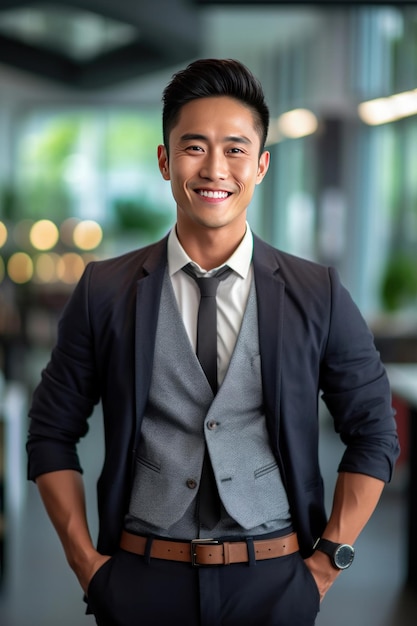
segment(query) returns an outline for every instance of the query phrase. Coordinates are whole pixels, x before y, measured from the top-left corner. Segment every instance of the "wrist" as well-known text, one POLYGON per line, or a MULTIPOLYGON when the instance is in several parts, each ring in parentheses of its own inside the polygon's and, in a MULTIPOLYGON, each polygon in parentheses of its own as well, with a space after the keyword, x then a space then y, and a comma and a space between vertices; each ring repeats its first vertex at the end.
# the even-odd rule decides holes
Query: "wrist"
POLYGON ((339 573, 332 565, 328 556, 320 551, 316 550, 307 560, 310 564, 310 569, 316 574, 327 580, 332 581, 336 578, 339 573))
POLYGON ((77 544, 67 545, 65 548, 66 557, 69 565, 74 572, 78 572, 89 566, 90 563, 94 561, 97 557, 98 553, 92 544, 88 544, 82 545, 78 543, 77 544))
POLYGON ((92 578, 97 571, 110 557, 106 555, 102 555, 94 548, 83 553, 82 557, 80 551, 77 556, 73 561, 69 563, 81 586, 85 594, 87 594, 89 584, 92 578))
POLYGON ((355 552, 352 545, 344 543, 338 543, 322 537, 322 538, 317 539, 313 547, 314 550, 325 554, 328 558, 333 568, 337 570, 343 570, 349 568, 353 561, 355 552))

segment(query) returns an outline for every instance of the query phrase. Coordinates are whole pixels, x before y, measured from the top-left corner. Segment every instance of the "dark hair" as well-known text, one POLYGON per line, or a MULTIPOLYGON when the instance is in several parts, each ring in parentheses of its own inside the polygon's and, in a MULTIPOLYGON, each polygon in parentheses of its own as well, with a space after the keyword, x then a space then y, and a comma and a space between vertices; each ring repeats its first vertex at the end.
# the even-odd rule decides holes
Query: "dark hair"
POLYGON ((189 102, 196 99, 219 96, 228 96, 241 102, 252 110, 254 114, 256 129, 259 134, 261 142, 261 152, 264 148, 269 127, 269 111, 265 101, 263 90, 261 84, 248 68, 238 61, 230 59, 200 59, 190 64, 184 69, 174 74, 171 81, 163 91, 163 139, 165 147, 169 150, 169 134, 177 122, 182 107, 189 102))

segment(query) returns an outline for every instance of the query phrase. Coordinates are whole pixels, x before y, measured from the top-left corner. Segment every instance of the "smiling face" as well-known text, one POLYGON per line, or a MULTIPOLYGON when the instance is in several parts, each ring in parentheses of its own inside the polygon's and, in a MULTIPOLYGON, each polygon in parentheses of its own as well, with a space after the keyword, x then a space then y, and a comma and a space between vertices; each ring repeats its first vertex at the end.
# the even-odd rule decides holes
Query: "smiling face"
POLYGON ((193 100, 182 107, 177 124, 172 129, 169 139, 169 159, 164 145, 158 147, 158 159, 160 170, 165 180, 171 180, 172 193, 177 204, 177 228, 179 233, 195 232, 216 229, 226 229, 229 236, 238 240, 245 233, 246 212, 253 195, 255 186, 261 182, 266 173, 269 163, 269 152, 263 152, 260 157, 260 138, 255 125, 254 112, 239 101, 229 97, 223 96, 193 100))

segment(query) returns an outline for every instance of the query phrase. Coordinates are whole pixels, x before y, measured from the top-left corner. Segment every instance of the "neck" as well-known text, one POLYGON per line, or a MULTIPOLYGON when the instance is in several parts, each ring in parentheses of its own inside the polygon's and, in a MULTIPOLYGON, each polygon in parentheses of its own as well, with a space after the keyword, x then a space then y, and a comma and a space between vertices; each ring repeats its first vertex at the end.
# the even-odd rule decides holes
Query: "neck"
POLYGON ((185 231, 177 222, 176 229, 177 236, 182 246, 191 259, 195 262, 202 268, 208 271, 225 263, 240 244, 245 234, 246 228, 246 224, 242 232, 232 234, 225 232, 221 229, 211 229, 207 232, 185 231))

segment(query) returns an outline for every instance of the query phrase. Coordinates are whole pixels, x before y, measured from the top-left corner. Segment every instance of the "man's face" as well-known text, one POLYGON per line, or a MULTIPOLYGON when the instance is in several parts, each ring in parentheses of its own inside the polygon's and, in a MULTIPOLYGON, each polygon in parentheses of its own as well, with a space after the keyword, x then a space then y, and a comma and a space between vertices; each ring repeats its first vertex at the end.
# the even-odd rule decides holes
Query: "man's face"
POLYGON ((158 151, 159 166, 164 179, 171 181, 172 192, 177 204, 177 224, 188 230, 228 228, 231 234, 243 236, 246 219, 246 210, 252 198, 255 186, 261 182, 269 166, 269 153, 264 151, 259 158, 260 138, 255 128, 254 115, 250 109, 234 99, 222 96, 193 100, 182 107, 177 123, 171 131, 169 139, 169 160, 164 146, 159 146, 158 151))

